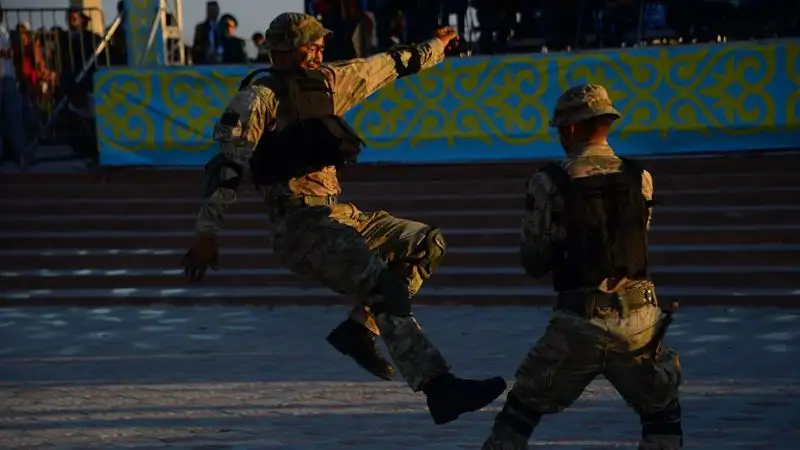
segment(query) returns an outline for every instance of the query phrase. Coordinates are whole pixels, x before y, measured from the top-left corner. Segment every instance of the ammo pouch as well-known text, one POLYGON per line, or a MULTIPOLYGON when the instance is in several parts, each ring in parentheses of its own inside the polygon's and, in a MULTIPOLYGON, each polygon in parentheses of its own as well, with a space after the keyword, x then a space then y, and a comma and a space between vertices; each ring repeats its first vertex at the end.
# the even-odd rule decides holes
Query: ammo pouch
POLYGON ((340 167, 346 164, 355 163, 365 143, 342 117, 334 114, 332 95, 323 72, 318 70, 303 70, 284 72, 275 72, 268 69, 263 69, 250 74, 242 83, 242 87, 253 83, 269 87, 280 100, 278 104, 278 116, 288 122, 283 129, 265 133, 257 144, 250 162, 254 183, 262 186, 285 181, 312 173, 328 166, 340 167), (251 82, 257 74, 265 71, 274 73, 270 76, 251 82))
POLYGON ((589 319, 596 315, 595 310, 602 308, 609 308, 617 310, 624 317, 632 312, 649 305, 658 305, 655 293, 650 283, 644 283, 643 287, 636 286, 619 292, 607 293, 599 291, 589 292, 572 291, 568 292, 559 292, 555 309, 589 319))

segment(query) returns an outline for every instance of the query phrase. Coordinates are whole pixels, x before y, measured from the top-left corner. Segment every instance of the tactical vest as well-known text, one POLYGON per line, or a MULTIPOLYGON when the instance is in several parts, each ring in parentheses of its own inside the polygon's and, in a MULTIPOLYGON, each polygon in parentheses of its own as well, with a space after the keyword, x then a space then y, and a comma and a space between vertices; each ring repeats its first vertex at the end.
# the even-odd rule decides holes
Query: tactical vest
POLYGON ((642 168, 635 162, 624 159, 620 172, 572 179, 566 171, 557 163, 541 168, 549 176, 564 199, 565 211, 552 219, 567 229, 567 237, 555 252, 553 274, 554 289, 559 292, 583 288, 595 288, 608 278, 644 280, 649 278, 647 242, 647 225, 649 209, 653 204, 642 195, 642 168))
POLYGON ((277 71, 270 69, 259 69, 248 75, 241 83, 240 90, 252 84, 265 86, 271 89, 278 100, 277 120, 284 120, 289 123, 280 130, 266 131, 259 141, 250 160, 250 164, 253 180, 257 186, 266 186, 315 172, 329 166, 340 167, 345 164, 356 162, 364 143, 346 121, 334 113, 332 93, 322 72, 315 70, 277 71), (269 72, 268 76, 252 81, 258 74, 269 72))

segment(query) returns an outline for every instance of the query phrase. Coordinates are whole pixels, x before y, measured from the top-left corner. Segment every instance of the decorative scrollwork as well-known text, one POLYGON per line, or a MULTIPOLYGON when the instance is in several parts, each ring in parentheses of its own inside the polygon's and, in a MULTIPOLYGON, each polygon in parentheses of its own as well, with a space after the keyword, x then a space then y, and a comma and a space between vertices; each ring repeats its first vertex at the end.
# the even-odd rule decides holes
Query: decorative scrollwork
MULTIPOLYGON (((699 139, 720 140, 709 147, 735 146, 736 136, 799 128, 800 109, 800 42, 794 40, 763 44, 738 44, 668 47, 555 55, 520 55, 447 60, 440 66, 399 81, 373 95, 369 100, 350 111, 346 116, 374 150, 414 149, 458 155, 458 148, 485 149, 487 155, 520 154, 520 147, 539 142, 555 143, 547 122, 557 98, 568 87, 581 83, 604 84, 623 116, 615 130, 622 146, 635 134, 637 145, 646 139, 661 147, 684 140, 687 132, 699 139)), ((128 152, 167 151, 189 155, 212 151, 211 129, 249 67, 196 67, 192 68, 102 70, 98 75, 96 85, 99 139, 102 148, 128 152)))

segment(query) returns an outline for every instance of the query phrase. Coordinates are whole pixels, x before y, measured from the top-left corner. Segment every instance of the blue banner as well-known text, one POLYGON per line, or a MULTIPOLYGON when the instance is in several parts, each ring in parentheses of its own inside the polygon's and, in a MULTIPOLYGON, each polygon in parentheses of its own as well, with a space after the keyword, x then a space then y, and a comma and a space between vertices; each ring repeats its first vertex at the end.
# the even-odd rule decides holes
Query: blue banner
POLYGON ((157 0, 124 0, 125 19, 123 23, 126 40, 128 59, 131 66, 141 65, 147 65, 156 66, 164 63, 163 31, 160 26, 153 30, 154 21, 159 13, 160 5, 157 0), (154 31, 155 33, 151 50, 145 55, 150 35, 154 31))
MULTIPOLYGON (((583 83, 604 84, 622 115, 610 139, 613 147, 622 155, 643 155, 800 147, 800 39, 763 43, 738 43, 660 47, 572 54, 520 55, 450 59, 430 70, 399 81, 377 93, 345 116, 369 144, 360 162, 443 163, 563 156, 554 132, 547 124, 557 97, 570 86, 583 83)), ((177 68, 101 69, 95 79, 98 140, 102 165, 201 166, 217 151, 211 137, 212 127, 245 75, 257 67, 245 66, 202 66, 177 68)))

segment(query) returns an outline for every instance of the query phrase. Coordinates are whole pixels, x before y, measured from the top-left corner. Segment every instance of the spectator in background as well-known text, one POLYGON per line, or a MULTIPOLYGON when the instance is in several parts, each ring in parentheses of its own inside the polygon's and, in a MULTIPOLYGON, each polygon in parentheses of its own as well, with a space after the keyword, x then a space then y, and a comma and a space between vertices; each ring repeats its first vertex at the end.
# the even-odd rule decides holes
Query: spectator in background
POLYGON ((395 4, 396 0, 368 0, 367 9, 373 12, 375 19, 375 24, 377 39, 377 51, 380 52, 386 51, 396 43, 392 40, 391 26, 392 20, 397 14, 397 9, 395 4))
POLYGON ((460 36, 462 36, 462 39, 466 37, 466 16, 469 5, 469 0, 441 0, 442 5, 441 9, 442 14, 441 23, 443 25, 449 25, 449 19, 450 15, 456 15, 457 31, 460 36))
POLYGON ((316 15, 321 17, 321 22, 329 29, 334 31, 326 41, 326 59, 330 61, 336 61, 366 56, 363 48, 371 31, 360 27, 366 24, 367 20, 360 0, 315 0, 311 6, 316 15), (365 36, 360 36, 363 30, 365 36))
POLYGON ((512 30, 516 23, 516 14, 515 1, 511 0, 477 0, 472 3, 475 5, 477 17, 480 28, 480 36, 478 42, 478 49, 481 54, 489 55, 500 53, 506 53, 508 41, 512 30))
POLYGON ((26 161, 24 155, 26 144, 22 119, 22 97, 17 83, 16 72, 13 62, 14 51, 12 45, 11 37, 4 20, 4 12, 0 8, 0 152, 4 156, 4 160, 8 158, 24 165, 26 161), (5 144, 6 139, 11 146, 7 156, 5 144))
POLYGON ((220 41, 222 50, 220 62, 223 64, 244 64, 248 63, 248 59, 246 51, 246 41, 234 35, 238 26, 238 22, 236 18, 229 14, 224 14, 219 21, 219 26, 222 33, 220 41))
POLYGON ((127 46, 125 24, 127 19, 125 16, 125 4, 123 0, 117 2, 117 14, 123 18, 119 28, 113 34, 110 41, 110 46, 111 64, 114 65, 124 66, 128 64, 127 46))
POLYGON ((72 7, 67 11, 66 18, 69 29, 67 33, 61 36, 61 84, 66 90, 77 89, 83 92, 89 93, 93 92, 93 74, 99 65, 108 66, 108 52, 102 52, 79 83, 75 85, 74 80, 84 67, 91 59, 96 49, 102 41, 102 37, 89 29, 90 17, 84 13, 81 8, 72 7))
POLYGON ((406 0, 400 4, 403 14, 405 18, 406 30, 405 42, 422 42, 427 39, 431 29, 435 29, 439 24, 442 2, 441 0, 406 0))
POLYGON ((252 35, 251 39, 256 49, 256 58, 252 60, 252 62, 259 63, 270 63, 269 53, 265 45, 266 41, 264 34, 259 32, 257 32, 252 35))
POLYGON ((14 51, 13 58, 20 90, 24 95, 31 96, 36 92, 38 83, 38 76, 44 65, 42 50, 40 46, 37 48, 34 44, 30 29, 30 24, 26 21, 20 21, 17 26, 15 36, 12 36, 12 44, 14 51))
POLYGON ((16 32, 12 39, 14 51, 14 62, 16 69, 16 76, 22 96, 20 113, 22 117, 23 128, 27 139, 33 138, 38 130, 40 125, 36 105, 41 103, 49 85, 51 85, 55 74, 50 72, 45 65, 42 42, 32 34, 30 22, 22 21, 18 23, 16 32))
POLYGON ((193 63, 197 65, 210 64, 215 64, 221 61, 223 51, 221 42, 223 37, 219 25, 220 5, 215 1, 209 1, 206 5, 206 20, 198 24, 195 28, 192 50, 192 57, 193 63))

